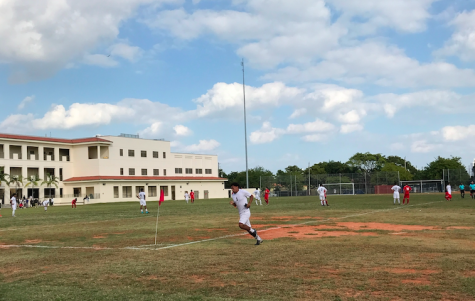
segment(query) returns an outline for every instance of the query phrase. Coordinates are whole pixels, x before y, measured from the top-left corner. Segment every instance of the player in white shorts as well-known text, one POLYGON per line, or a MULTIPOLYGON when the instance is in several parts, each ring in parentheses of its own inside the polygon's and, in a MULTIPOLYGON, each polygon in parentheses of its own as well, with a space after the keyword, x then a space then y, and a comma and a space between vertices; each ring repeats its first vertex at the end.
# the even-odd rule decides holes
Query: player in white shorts
POLYGON ((50 201, 48 200, 44 200, 42 204, 43 204, 45 212, 46 210, 47 212, 47 207, 50 201))
POLYGON ((12 216, 12 217, 16 217, 15 214, 16 209, 17 207, 16 194, 13 194, 12 198, 11 199, 12 216))
POLYGON ((259 205, 258 201, 259 201, 261 206, 262 204, 262 202, 261 201, 259 188, 256 188, 256 189, 253 194, 254 194, 254 197, 256 201, 256 205, 259 205))
POLYGON ((187 190, 186 192, 185 190, 185 195, 184 195, 187 205, 189 201, 189 197, 190 197, 187 190))
POLYGON ((263 241, 258 235, 256 230, 251 227, 250 220, 251 213, 250 212, 250 206, 253 200, 253 195, 248 192, 244 190, 240 190, 240 187, 238 183, 234 183, 231 185, 232 195, 232 199, 234 200, 229 203, 239 210, 240 219, 239 220, 239 227, 244 230, 245 230, 257 240, 256 245, 260 245, 263 241), (250 197, 250 202, 249 204, 247 199, 250 197))
POLYGON ((325 195, 327 191, 327 190, 321 183, 320 186, 317 190, 317 191, 319 194, 319 196, 321 203, 322 206, 329 206, 327 201, 325 195))
POLYGON ((144 207, 147 215, 149 213, 147 209, 146 202, 146 196, 143 190, 144 189, 140 189, 140 193, 137 196, 137 197, 140 201, 140 207, 142 215, 144 213, 143 211, 144 207))
POLYGON ((400 205, 400 196, 399 192, 401 189, 401 187, 396 184, 390 189, 393 191, 394 205, 396 204, 396 199, 400 205))

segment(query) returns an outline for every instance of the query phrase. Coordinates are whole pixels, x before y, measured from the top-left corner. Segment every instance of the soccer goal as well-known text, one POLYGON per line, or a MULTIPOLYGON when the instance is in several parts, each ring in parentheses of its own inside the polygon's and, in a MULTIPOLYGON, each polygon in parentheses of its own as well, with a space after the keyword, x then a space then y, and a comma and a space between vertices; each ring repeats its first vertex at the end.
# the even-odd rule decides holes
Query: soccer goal
POLYGON ((327 195, 353 195, 355 194, 354 183, 332 183, 328 184, 323 184, 323 185, 327 190, 327 195))
POLYGON ((408 184, 412 189, 412 193, 430 193, 443 192, 445 188, 443 182, 443 180, 421 180, 417 181, 400 181, 400 186, 403 187, 408 184))

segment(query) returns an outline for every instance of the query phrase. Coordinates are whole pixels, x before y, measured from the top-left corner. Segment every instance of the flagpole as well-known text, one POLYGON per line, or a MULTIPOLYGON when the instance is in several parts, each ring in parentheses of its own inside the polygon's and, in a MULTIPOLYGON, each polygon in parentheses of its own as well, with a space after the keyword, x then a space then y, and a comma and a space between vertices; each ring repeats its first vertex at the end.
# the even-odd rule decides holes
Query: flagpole
POLYGON ((158 227, 158 221, 159 213, 160 201, 158 207, 157 211, 157 215, 156 226, 155 241, 155 245, 157 245, 157 241, 158 227))

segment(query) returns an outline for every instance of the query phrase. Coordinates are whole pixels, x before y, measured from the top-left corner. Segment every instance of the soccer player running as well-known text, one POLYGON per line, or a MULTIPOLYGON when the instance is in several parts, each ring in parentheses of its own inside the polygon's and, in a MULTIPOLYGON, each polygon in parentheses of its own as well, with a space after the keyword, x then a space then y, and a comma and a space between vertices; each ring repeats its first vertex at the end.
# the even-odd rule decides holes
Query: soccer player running
POLYGON ((265 201, 268 206, 269 203, 269 199, 270 189, 269 191, 268 187, 266 187, 264 197, 265 195, 265 201))
POLYGON ((464 193, 465 186, 461 183, 459 186, 460 191, 461 195, 461 198, 464 198, 465 191, 464 193))
POLYGON ((13 194, 11 198, 11 203, 12 213, 12 217, 16 217, 15 214, 15 213, 17 206, 16 194, 13 194))
POLYGON ((403 205, 406 204, 405 202, 407 198, 407 204, 409 204, 410 196, 410 192, 412 191, 412 187, 408 185, 405 185, 403 189, 404 192, 403 205))
POLYGON ((390 189, 393 191, 394 205, 396 205, 396 200, 398 201, 399 205, 401 204, 400 200, 400 196, 399 192, 401 189, 402 188, 398 185, 396 184, 390 189))
POLYGON ((140 189, 140 193, 137 196, 137 197, 140 201, 140 207, 142 215, 144 213, 143 210, 144 209, 146 210, 146 214, 148 214, 149 213, 147 209, 146 202, 146 196, 143 190, 144 189, 140 189))
POLYGON ((448 183, 446 187, 446 192, 445 197, 447 201, 451 201, 452 199, 452 192, 450 183, 448 183))
POLYGON ((317 190, 317 191, 319 194, 319 196, 321 203, 322 206, 329 206, 327 201, 326 198, 326 194, 327 190, 321 183, 319 187, 317 190))
POLYGON ((190 192, 191 203, 194 203, 195 199, 195 195, 192 189, 190 192))
POLYGON ((251 213, 250 210, 250 204, 252 204, 253 199, 253 195, 246 191, 240 189, 240 185, 237 183, 232 183, 231 187, 232 193, 232 199, 234 200, 229 203, 239 210, 240 219, 239 220, 239 227, 244 230, 245 230, 257 240, 256 245, 260 245, 263 241, 258 235, 256 230, 251 227, 250 220, 251 213), (248 199, 250 196, 250 201, 248 204, 248 199))
POLYGON ((472 181, 470 185, 469 184, 470 188, 470 195, 472 199, 475 198, 475 185, 473 181, 472 181))
POLYGON ((256 201, 256 205, 259 205, 258 200, 260 203, 260 205, 262 205, 262 201, 261 201, 259 188, 255 188, 257 189, 254 192, 254 197, 256 201))

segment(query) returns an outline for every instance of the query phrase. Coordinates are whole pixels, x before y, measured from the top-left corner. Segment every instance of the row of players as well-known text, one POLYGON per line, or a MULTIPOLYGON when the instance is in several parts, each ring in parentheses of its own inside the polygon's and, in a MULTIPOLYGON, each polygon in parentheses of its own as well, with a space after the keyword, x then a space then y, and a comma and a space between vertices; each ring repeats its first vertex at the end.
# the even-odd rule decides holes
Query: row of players
MULTIPOLYGON (((408 185, 406 185, 402 188, 396 184, 390 189, 393 191, 394 204, 396 204, 396 200, 400 205, 400 195, 399 193, 401 189, 402 189, 404 193, 403 204, 406 204, 406 200, 407 200, 407 204, 409 204, 410 192, 412 191, 412 187, 408 185)), ((446 187, 445 198, 448 202, 452 200, 452 188, 449 182, 446 187)), ((475 185, 473 181, 472 181, 470 185, 470 195, 472 199, 475 198, 475 185)), ((459 187, 461 193, 461 197, 464 198, 465 194, 465 187, 466 186, 461 183, 459 187)))

